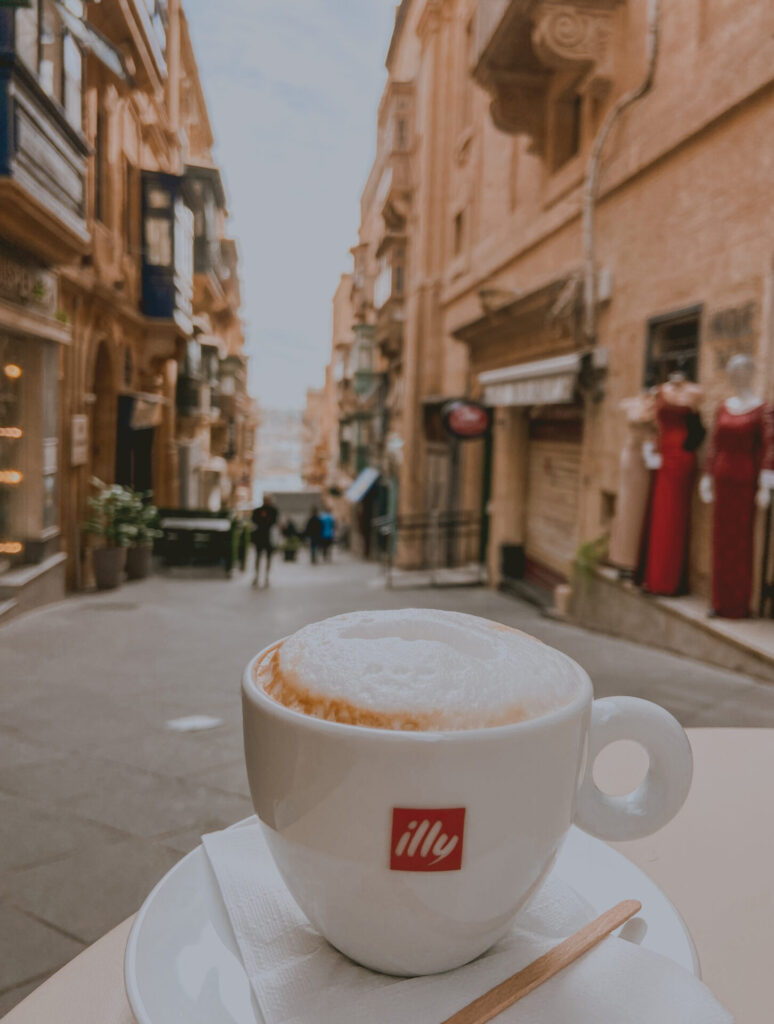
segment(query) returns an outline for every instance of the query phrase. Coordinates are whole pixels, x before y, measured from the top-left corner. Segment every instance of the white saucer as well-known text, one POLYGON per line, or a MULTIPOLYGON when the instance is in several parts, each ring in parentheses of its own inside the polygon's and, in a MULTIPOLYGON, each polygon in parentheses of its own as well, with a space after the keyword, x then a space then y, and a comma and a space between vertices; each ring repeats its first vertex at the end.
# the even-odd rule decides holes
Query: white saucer
MULTIPOLYGON (((149 895, 136 917, 126 948, 125 980, 128 997, 138 1024, 264 1024, 255 1002, 212 869, 201 845, 171 869, 149 895)), ((572 827, 553 870, 601 913, 622 899, 640 899, 643 908, 639 916, 648 926, 640 945, 666 956, 699 977, 698 957, 686 925, 665 895, 639 868, 604 843, 572 827)), ((252 817, 233 827, 254 823, 252 817)))

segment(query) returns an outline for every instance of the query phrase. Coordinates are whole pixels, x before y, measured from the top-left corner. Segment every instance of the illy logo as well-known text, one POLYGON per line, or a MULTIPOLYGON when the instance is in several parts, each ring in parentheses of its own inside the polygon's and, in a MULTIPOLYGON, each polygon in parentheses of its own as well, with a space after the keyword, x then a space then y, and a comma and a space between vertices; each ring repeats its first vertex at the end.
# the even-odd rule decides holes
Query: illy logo
POLYGON ((461 869, 465 815, 465 808, 420 809, 416 808, 393 808, 390 862, 390 870, 419 872, 442 871, 452 871, 461 869))

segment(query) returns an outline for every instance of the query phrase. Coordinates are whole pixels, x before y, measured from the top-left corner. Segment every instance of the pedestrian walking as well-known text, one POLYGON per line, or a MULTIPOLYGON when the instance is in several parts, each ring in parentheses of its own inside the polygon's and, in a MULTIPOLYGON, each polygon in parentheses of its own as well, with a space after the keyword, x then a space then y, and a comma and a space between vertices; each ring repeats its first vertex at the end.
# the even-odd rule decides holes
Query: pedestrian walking
POLYGON ((311 563, 317 565, 317 554, 321 544, 322 534, 322 521, 319 515, 316 507, 313 507, 310 515, 305 527, 304 535, 309 540, 311 563))
POLYGON ((284 560, 290 562, 295 561, 298 551, 303 545, 303 541, 295 524, 292 519, 287 519, 282 526, 281 530, 284 541, 283 549, 284 551, 284 560))
POLYGON ((261 559, 265 555, 265 564, 264 587, 268 586, 272 553, 273 553, 278 512, 271 495, 264 495, 263 504, 252 512, 253 533, 252 540, 256 551, 255 574, 252 586, 258 588, 261 559))
POLYGON ((331 554, 335 538, 335 519, 328 508, 324 508, 319 516, 321 523, 321 548, 324 560, 331 561, 331 554))

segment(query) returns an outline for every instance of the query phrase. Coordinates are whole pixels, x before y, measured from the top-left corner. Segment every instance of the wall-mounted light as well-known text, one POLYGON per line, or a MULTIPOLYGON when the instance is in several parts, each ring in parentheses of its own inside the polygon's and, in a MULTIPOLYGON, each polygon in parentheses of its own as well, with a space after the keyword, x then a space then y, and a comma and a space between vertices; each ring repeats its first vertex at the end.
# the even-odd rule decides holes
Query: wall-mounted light
POLYGON ((18 542, 0 542, 0 554, 11 555, 15 555, 21 553, 23 549, 22 543, 18 542))
POLYGON ((4 372, 7 377, 11 379, 17 379, 21 377, 23 372, 21 367, 13 363, 9 363, 4 366, 4 372))
POLYGON ((15 485, 20 483, 23 478, 22 472, 15 470, 0 470, 0 484, 4 484, 15 485))
POLYGON ((13 439, 18 439, 23 436, 23 432, 21 428, 17 427, 0 427, 0 438, 13 439))

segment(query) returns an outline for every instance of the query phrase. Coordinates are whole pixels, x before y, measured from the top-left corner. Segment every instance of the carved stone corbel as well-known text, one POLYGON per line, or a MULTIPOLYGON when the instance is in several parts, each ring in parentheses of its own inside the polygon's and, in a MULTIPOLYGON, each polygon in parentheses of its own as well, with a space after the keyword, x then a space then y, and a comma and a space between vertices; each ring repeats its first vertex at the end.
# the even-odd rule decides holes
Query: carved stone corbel
POLYGON ((574 3, 546 1, 538 5, 533 14, 532 44, 535 54, 544 66, 559 70, 589 70, 586 80, 587 87, 597 91, 608 85, 612 77, 611 47, 610 42, 613 31, 613 10, 621 0, 589 0, 574 3))

